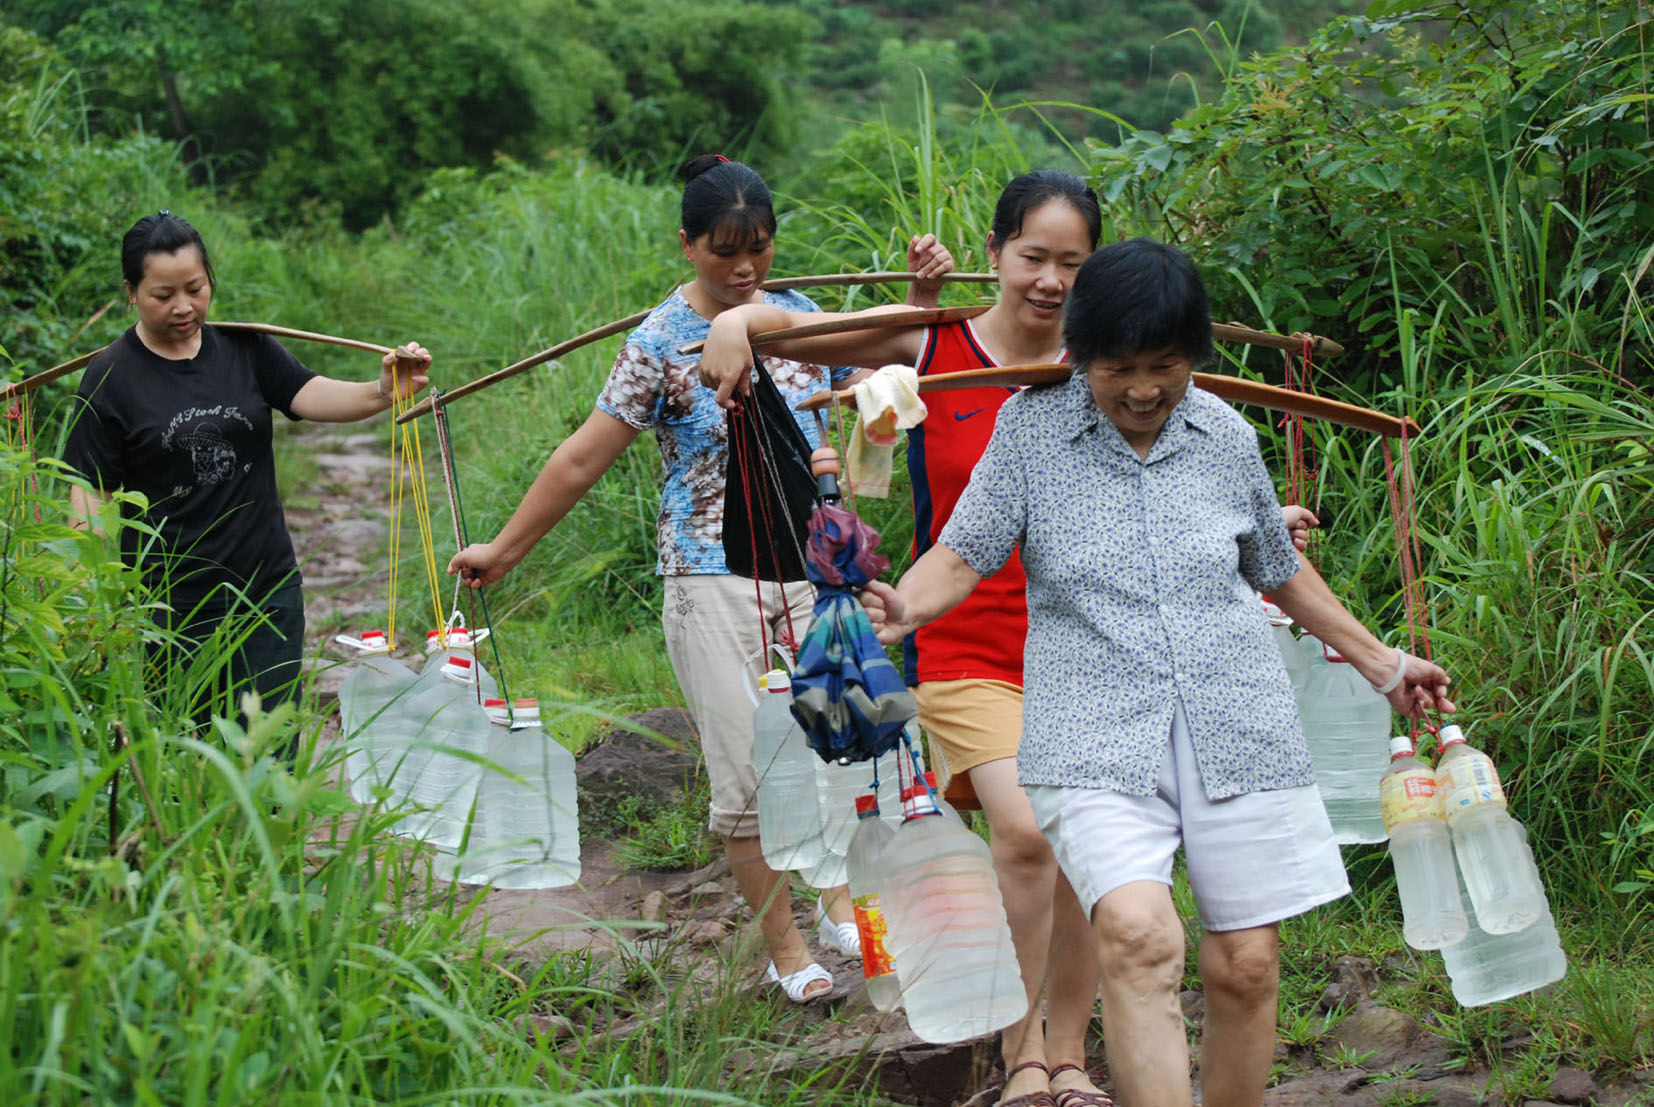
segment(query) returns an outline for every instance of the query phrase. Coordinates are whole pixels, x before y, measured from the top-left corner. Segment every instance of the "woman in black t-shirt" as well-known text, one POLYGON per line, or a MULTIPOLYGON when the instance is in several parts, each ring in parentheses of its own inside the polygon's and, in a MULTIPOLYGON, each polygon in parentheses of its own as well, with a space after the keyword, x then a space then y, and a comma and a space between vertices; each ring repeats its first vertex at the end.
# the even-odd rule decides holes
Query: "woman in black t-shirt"
MULTIPOLYGON (((123 502, 123 516, 154 528, 161 540, 142 556, 146 582, 167 599, 159 620, 179 647, 199 646, 231 613, 260 614, 229 664, 230 687, 253 687, 268 708, 294 694, 305 622, 296 561, 276 487, 272 447, 272 412, 278 410, 289 418, 346 423, 387 410, 393 394, 409 395, 426 387, 429 353, 413 342, 398 351, 414 368, 398 368, 396 354, 386 354, 376 381, 346 382, 314 374, 270 336, 217 330, 206 323, 215 280, 200 234, 185 220, 164 211, 138 220, 123 238, 121 259, 125 290, 138 322, 90 362, 77 395, 80 407, 69 434, 63 459, 91 485, 70 491, 76 526, 95 525, 108 491, 142 493, 148 507, 123 502)), ((147 539, 136 528, 123 528, 123 555, 136 560, 147 539)))

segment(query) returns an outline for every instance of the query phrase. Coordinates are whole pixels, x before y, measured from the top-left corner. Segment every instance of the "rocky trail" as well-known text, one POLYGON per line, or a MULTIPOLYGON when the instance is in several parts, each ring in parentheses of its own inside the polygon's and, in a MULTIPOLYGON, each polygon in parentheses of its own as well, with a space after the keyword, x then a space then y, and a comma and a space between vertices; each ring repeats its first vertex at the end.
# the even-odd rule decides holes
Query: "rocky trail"
MULTIPOLYGON (((490 930, 516 943, 515 957, 536 964, 560 950, 587 949, 615 964, 644 957, 679 985, 655 1002, 663 1004, 714 991, 710 984, 733 963, 749 963, 755 990, 763 960, 742 944, 739 924, 746 911, 722 860, 695 872, 669 873, 629 870, 616 859, 616 842, 583 832, 581 882, 575 887, 550 891, 490 891, 484 907, 490 930)), ((1373 1000, 1382 975, 1406 967, 1344 957, 1321 1001, 1322 1010, 1351 1012, 1314 1046, 1277 1045, 1276 1059, 1286 1076, 1264 1097, 1267 1107, 1467 1107, 1501 1101, 1485 1097, 1490 1074, 1453 1063, 1448 1044, 1430 1028, 1373 1000), (1323 1067, 1333 1057, 1353 1060, 1350 1067, 1323 1067)), ((382 624, 384 618, 388 458, 377 434, 357 428, 302 423, 295 431, 317 474, 286 514, 305 574, 309 657, 329 657, 332 635, 382 624)), ((836 1063, 851 1066, 893 1099, 926 1107, 991 1107, 998 1099, 997 1047, 988 1041, 936 1047, 916 1040, 899 1014, 884 1015, 870 1007, 859 985, 860 962, 818 950, 818 960, 836 976, 830 997, 788 1013, 801 1070, 836 1063)), ((663 708, 632 718, 638 729, 673 739, 671 743, 617 729, 581 757, 579 784, 582 805, 640 791, 669 802, 698 771, 695 738, 682 711, 663 708)), ((1625 1078, 1604 1088, 1589 1073, 1563 1068, 1551 1083, 1547 1099, 1524 1101, 1523 1107, 1569 1104, 1654 1104, 1654 1084, 1625 1078)), ((324 702, 335 696, 345 668, 321 664, 312 675, 324 702)), ((600 1030, 612 1037, 647 1030, 648 1014, 600 1030)), ((1205 1004, 1200 992, 1183 995, 1185 1017, 1197 1027, 1205 1004)), ((574 1026, 548 1011, 537 1031, 573 1035, 574 1026)), ((1098 1077, 1106 1075, 1100 1041, 1093 1039, 1089 1068, 1098 1077)), ((732 1079, 754 1061, 738 1052, 728 1061, 732 1079)), ((800 927, 809 926, 809 907, 800 899, 796 912, 800 927)), ((1518 1052, 1527 1042, 1511 1040, 1506 1049, 1518 1052)))

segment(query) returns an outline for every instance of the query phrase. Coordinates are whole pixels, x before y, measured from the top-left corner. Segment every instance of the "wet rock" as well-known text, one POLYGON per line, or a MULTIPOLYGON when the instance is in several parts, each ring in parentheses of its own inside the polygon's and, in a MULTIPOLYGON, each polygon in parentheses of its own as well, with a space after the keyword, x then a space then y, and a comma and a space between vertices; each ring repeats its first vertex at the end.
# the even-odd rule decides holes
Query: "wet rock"
POLYGON ((692 945, 698 947, 713 945, 722 940, 727 930, 721 921, 714 920, 695 923, 687 928, 685 936, 688 942, 692 945))
POLYGON ((676 708, 659 708, 630 716, 623 727, 607 731, 577 762, 577 780, 583 802, 613 802, 627 796, 659 807, 676 802, 700 771, 699 743, 687 712, 676 708))
POLYGON ((1197 1026, 1202 1023, 1205 1010, 1205 1001, 1203 993, 1197 990, 1184 990, 1179 995, 1179 1001, 1184 1018, 1197 1026))
POLYGON ((1562 1104, 1589 1104, 1594 1102, 1600 1090, 1596 1082, 1590 1074, 1576 1068, 1562 1067, 1557 1070, 1548 1090, 1550 1098, 1562 1104))
POLYGON ((1427 1066, 1438 1062, 1439 1042, 1415 1020, 1405 1013, 1370 1002, 1363 1002, 1330 1033, 1332 1048, 1342 1048, 1348 1056, 1368 1055, 1359 1063, 1366 1072, 1391 1071, 1407 1065, 1427 1066), (1428 1047, 1436 1045, 1436 1052, 1428 1047))
POLYGON ((722 885, 714 881, 709 881, 691 889, 690 895, 708 898, 713 898, 723 896, 726 891, 722 885))
POLYGON ((1377 1097, 1368 1086, 1369 1077, 1363 1073, 1354 1071, 1316 1073, 1300 1079, 1284 1082, 1267 1091, 1263 1100, 1264 1107, 1372 1107, 1378 1103, 1377 1097))
POLYGON ((647 894, 642 902, 639 914, 640 919, 645 922, 656 923, 664 922, 667 917, 667 898, 664 892, 657 890, 647 894))
POLYGON ((1330 1011, 1342 1007, 1353 1006, 1371 999, 1378 986, 1379 978, 1376 968, 1368 958, 1352 955, 1344 955, 1335 962, 1333 971, 1334 979, 1323 991, 1318 1002, 1322 1011, 1330 1011))

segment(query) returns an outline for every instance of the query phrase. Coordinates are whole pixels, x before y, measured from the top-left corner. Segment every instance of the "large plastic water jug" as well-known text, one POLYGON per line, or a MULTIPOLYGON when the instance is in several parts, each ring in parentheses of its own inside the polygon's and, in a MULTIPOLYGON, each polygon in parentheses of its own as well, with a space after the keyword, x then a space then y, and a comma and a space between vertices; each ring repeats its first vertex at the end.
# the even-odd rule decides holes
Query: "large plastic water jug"
MULTIPOLYGON (((1566 973, 1567 964, 1548 904, 1537 920, 1521 931, 1500 935, 1488 934, 1471 917, 1467 936, 1455 945, 1444 948, 1442 954, 1455 999, 1465 1007, 1479 1006, 1507 999, 1557 981, 1566 973)), ((1518 837, 1525 860, 1537 882, 1538 875, 1520 823, 1518 837)), ((1467 916, 1474 916, 1470 894, 1461 876, 1459 881, 1462 909, 1467 916)))
POLYGON ((1383 817, 1378 795, 1378 781, 1387 768, 1391 713, 1389 704, 1352 666, 1328 651, 1327 664, 1313 667, 1301 699, 1300 714, 1313 765, 1316 782, 1333 829, 1335 841, 1341 844, 1380 842, 1385 840, 1383 817))
POLYGON ((1276 643, 1289 678, 1295 697, 1300 697, 1309 677, 1311 669, 1310 655, 1301 647, 1299 639, 1291 631, 1292 621, 1278 606, 1263 600, 1264 611, 1271 629, 1272 638, 1276 643))
POLYGON ((1534 924, 1547 909, 1545 895, 1520 826, 1507 812, 1505 796, 1495 768, 1487 755, 1467 744, 1460 726, 1449 724, 1440 729, 1441 754, 1437 766, 1438 783, 1453 839, 1454 851, 1474 908, 1476 925, 1487 934, 1512 934, 1534 924))
POLYGON ((347 749, 345 768, 351 794, 359 803, 370 804, 376 799, 376 790, 383 789, 406 748, 405 737, 397 724, 394 701, 414 684, 416 673, 391 655, 384 630, 367 630, 358 638, 340 635, 335 639, 351 650, 358 663, 340 687, 341 738, 347 749))
POLYGON ((489 883, 498 888, 529 889, 560 887, 576 883, 581 872, 574 759, 571 753, 543 729, 537 699, 516 699, 508 711, 505 700, 489 699, 483 707, 493 725, 487 744, 471 836, 459 860, 458 879, 466 883, 489 883))
POLYGON ((894 962, 910 1027, 919 1038, 934 1043, 949 1043, 982 1036, 1018 1021, 1027 1013, 1028 1004, 987 844, 960 823, 940 815, 927 789, 922 785, 904 792, 904 820, 876 864, 878 884, 888 930, 888 947, 894 962))
POLYGON ((871 762, 825 763, 817 757, 815 761, 817 795, 822 817, 822 841, 825 851, 823 858, 816 866, 800 871, 800 876, 809 886, 820 889, 832 888, 845 884, 848 878, 847 861, 851 841, 858 827, 857 801, 871 784, 873 768, 871 762))
POLYGON ((446 850, 457 850, 464 840, 491 728, 489 720, 477 698, 475 662, 462 652, 439 651, 432 654, 409 690, 397 702, 397 721, 408 736, 408 750, 393 776, 393 789, 402 798, 424 809, 406 815, 394 828, 397 833, 419 838, 446 850))
POLYGON ((1439 949, 1463 940, 1469 927, 1461 906, 1451 840, 1432 768, 1417 758, 1411 737, 1399 736, 1390 740, 1391 766, 1379 782, 1380 798, 1403 915, 1403 938, 1411 947, 1422 950, 1439 949))
POLYGON ((826 858, 827 852, 822 836, 822 823, 815 771, 818 759, 792 715, 790 679, 785 670, 775 669, 766 674, 754 715, 753 760, 758 782, 759 835, 765 862, 779 872, 814 868, 826 858))
POLYGON ((869 1000, 879 1011, 893 1010, 901 998, 898 979, 887 945, 887 930, 879 888, 877 865, 895 832, 882 820, 876 794, 865 794, 856 800, 857 826, 852 838, 847 864, 849 889, 859 936, 864 975, 869 1000))

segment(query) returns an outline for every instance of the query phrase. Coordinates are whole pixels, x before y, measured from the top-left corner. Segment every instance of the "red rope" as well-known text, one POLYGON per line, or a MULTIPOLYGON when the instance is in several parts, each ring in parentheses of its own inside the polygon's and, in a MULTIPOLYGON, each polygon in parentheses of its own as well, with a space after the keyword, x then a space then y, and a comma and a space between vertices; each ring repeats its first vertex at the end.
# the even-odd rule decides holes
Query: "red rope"
POLYGON ((755 529, 751 526, 753 509, 751 467, 745 446, 745 436, 737 432, 737 424, 746 417, 745 406, 738 401, 731 409, 729 447, 734 454, 747 514, 750 554, 754 570, 753 580, 765 669, 769 667, 769 643, 767 621, 764 617, 764 608, 761 582, 757 573, 758 557, 755 529))
MULTIPOLYGON (((30 395, 25 392, 15 399, 4 413, 4 418, 16 425, 15 431, 17 447, 24 452, 31 463, 36 461, 33 439, 31 434, 32 418, 30 395)), ((35 519, 38 524, 43 521, 42 509, 39 493, 39 475, 37 467, 31 464, 29 468, 28 490, 33 499, 35 519)))
MULTIPOLYGON (((1429 617, 1421 575, 1423 562, 1421 544, 1417 533, 1415 487, 1406 428, 1400 435, 1399 466, 1393 456, 1387 439, 1383 440, 1386 482, 1394 528, 1402 581, 1403 602, 1409 638, 1409 651, 1428 660, 1433 659, 1429 635, 1429 617)), ((1411 734, 1416 739, 1425 730, 1434 733, 1438 728, 1421 717, 1413 720, 1411 734)))
MULTIPOLYGON (((1287 442, 1287 480, 1286 497, 1289 502, 1316 512, 1319 506, 1318 483, 1313 441, 1306 433, 1306 417, 1295 414, 1286 414, 1277 425, 1285 431, 1287 442)), ((1283 355, 1284 364, 1283 385, 1286 389, 1314 396, 1314 338, 1304 334, 1300 351, 1286 351, 1283 355)), ((1319 533, 1312 531, 1306 555, 1312 564, 1318 565, 1319 533)))

